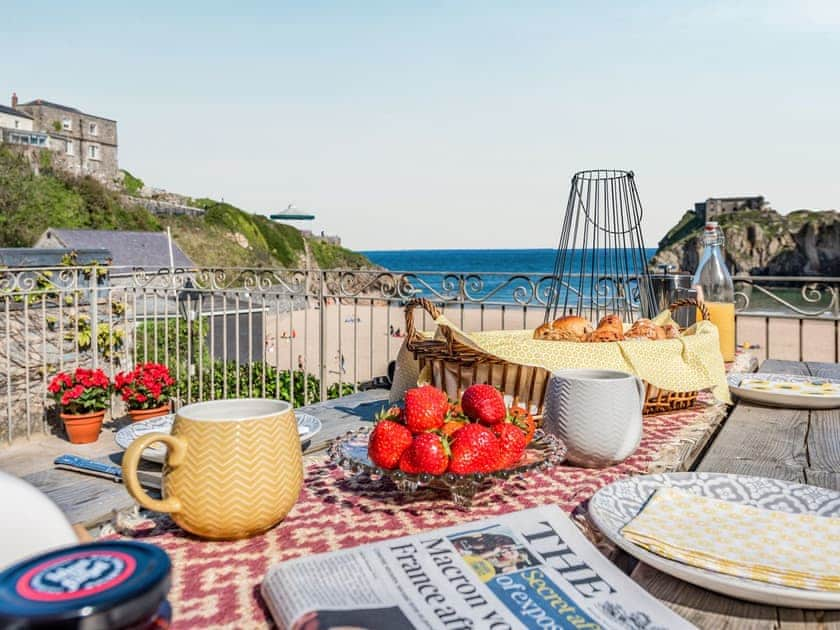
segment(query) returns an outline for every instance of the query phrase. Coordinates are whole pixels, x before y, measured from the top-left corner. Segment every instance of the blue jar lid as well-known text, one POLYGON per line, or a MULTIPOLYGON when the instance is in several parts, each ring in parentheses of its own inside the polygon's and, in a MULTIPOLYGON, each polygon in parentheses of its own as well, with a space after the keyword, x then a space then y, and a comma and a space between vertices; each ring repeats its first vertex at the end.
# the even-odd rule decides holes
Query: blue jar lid
POLYGON ((91 543, 63 548, 27 559, 4 570, 0 575, 0 628, 28 629, 33 628, 78 629, 90 630, 123 628, 141 624, 154 616, 169 590, 171 563, 165 551, 149 544, 124 541, 91 543))

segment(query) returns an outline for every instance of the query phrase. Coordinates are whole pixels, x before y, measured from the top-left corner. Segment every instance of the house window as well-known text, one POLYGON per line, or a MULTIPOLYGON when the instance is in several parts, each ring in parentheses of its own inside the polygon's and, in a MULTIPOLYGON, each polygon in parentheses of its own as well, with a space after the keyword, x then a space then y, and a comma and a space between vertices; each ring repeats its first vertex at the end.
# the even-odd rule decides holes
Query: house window
POLYGON ((88 155, 89 159, 96 160, 100 160, 99 151, 99 145, 88 145, 88 155))
POLYGON ((65 141, 65 151, 67 155, 74 155, 74 146, 73 142, 68 140, 69 141, 65 141))
POLYGON ((62 120, 62 129, 68 131, 72 130, 72 120, 68 118, 66 118, 62 120))
POLYGON ((89 131, 90 135, 97 136, 98 134, 98 125, 95 123, 91 122, 90 124, 89 122, 89 131))
POLYGON ((20 127, 20 122, 19 120, 15 120, 14 123, 14 127, 15 129, 19 129, 20 127))

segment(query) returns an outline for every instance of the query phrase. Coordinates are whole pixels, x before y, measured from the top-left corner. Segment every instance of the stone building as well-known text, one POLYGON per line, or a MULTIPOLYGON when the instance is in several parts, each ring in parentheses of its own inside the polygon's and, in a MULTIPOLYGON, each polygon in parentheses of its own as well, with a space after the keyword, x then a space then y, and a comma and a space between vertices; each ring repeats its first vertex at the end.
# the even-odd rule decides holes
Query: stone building
POLYGON ((717 219, 720 215, 746 210, 764 210, 769 208, 769 204, 763 196, 745 196, 743 197, 709 198, 705 201, 695 203, 695 213, 703 222, 717 219))
POLYGON ((47 134, 35 131, 32 116, 13 108, 0 105, 0 141, 10 144, 44 148, 48 146, 49 138, 47 134))
POLYGON ((119 177, 117 142, 117 123, 113 120, 82 112, 75 108, 39 99, 20 104, 16 95, 12 94, 11 107, 3 106, 0 112, 0 125, 3 143, 49 149, 52 153, 52 166, 76 175, 89 175, 108 185, 112 185, 119 177))

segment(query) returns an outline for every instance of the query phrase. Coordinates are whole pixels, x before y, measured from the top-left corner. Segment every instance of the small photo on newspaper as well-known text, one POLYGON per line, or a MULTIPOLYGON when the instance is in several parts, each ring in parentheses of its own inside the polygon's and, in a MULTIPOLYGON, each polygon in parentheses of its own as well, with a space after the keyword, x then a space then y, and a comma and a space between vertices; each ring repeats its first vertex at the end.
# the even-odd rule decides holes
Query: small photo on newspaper
POLYGON ((271 568, 262 585, 262 593, 279 628, 298 630, 356 629, 373 630, 395 630, 406 628, 460 630, 557 629, 676 630, 695 627, 655 599, 610 562, 588 541, 564 512, 554 506, 545 506, 485 520, 281 563, 271 568))

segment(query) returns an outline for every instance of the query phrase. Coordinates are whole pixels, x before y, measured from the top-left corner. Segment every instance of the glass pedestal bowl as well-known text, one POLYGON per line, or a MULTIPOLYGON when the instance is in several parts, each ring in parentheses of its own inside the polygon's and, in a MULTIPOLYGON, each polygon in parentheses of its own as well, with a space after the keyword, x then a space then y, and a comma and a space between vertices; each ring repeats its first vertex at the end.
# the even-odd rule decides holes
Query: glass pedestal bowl
POLYGON ((408 474, 398 469, 384 469, 374 464, 368 456, 368 441, 372 428, 364 428, 350 432, 339 438, 330 446, 329 453, 332 462, 354 474, 366 475, 372 480, 376 481, 382 478, 389 478, 401 492, 412 493, 420 489, 431 487, 449 492, 455 504, 463 508, 469 508, 476 493, 490 486, 498 480, 505 480, 529 471, 556 465, 564 460, 566 453, 565 445, 557 438, 538 430, 519 462, 513 467, 492 472, 461 475, 447 472, 441 475, 421 474, 408 474))

